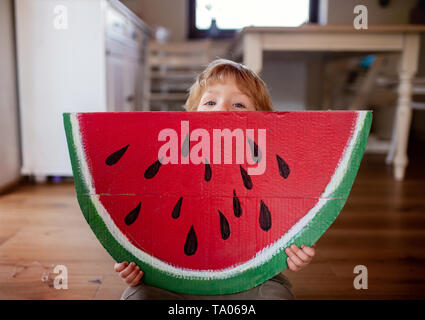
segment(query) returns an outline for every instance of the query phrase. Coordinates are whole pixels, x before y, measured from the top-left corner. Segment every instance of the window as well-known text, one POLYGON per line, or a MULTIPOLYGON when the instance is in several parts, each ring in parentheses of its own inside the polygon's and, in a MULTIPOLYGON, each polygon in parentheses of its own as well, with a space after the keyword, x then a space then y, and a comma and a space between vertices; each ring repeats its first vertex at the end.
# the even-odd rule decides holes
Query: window
POLYGON ((293 27, 298 26, 306 22, 317 22, 317 0, 216 0, 189 0, 189 38, 224 38, 233 37, 236 30, 249 26, 276 27, 293 27))

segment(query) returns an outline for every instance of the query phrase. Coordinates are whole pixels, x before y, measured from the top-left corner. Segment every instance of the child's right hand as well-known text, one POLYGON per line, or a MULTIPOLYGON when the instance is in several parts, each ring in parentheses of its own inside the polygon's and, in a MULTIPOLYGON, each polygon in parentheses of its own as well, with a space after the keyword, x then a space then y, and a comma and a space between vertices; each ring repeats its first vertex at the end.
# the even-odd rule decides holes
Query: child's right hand
POLYGON ((130 286, 134 286, 138 285, 143 275, 143 271, 133 262, 129 263, 125 261, 121 263, 115 263, 114 267, 114 271, 119 273, 119 275, 123 280, 125 282, 130 286))

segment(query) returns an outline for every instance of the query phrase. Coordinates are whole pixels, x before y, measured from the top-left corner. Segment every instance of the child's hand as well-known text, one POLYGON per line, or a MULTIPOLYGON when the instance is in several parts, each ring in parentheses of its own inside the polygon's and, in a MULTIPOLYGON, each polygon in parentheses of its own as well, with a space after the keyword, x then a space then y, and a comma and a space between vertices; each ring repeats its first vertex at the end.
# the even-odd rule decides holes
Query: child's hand
POLYGON ((288 259, 287 260, 288 266, 291 271, 299 271, 306 267, 311 261, 315 254, 315 244, 311 247, 309 247, 304 245, 303 244, 302 249, 298 248, 295 244, 292 244, 291 246, 285 249, 286 254, 288 255, 288 259))
POLYGON ((119 276, 130 286, 136 286, 140 281, 143 275, 143 271, 133 262, 129 263, 125 261, 125 262, 120 263, 116 263, 114 266, 114 270, 115 272, 119 272, 119 276))

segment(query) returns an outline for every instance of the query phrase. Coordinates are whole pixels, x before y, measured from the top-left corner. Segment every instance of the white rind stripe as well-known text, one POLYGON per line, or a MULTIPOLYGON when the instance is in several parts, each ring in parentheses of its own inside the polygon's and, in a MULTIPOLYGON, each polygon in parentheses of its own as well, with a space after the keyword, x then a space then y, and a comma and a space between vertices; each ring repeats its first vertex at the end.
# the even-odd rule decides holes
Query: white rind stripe
POLYGON ((84 150, 83 149, 83 145, 81 141, 81 134, 79 124, 77 117, 77 114, 71 114, 70 116, 72 131, 72 135, 74 143, 75 151, 77 154, 78 165, 82 172, 82 177, 90 195, 95 194, 95 190, 93 185, 91 176, 85 156, 84 150))
POLYGON ((367 111, 358 111, 357 113, 358 115, 355 128, 354 127, 354 132, 349 143, 346 147, 341 160, 340 160, 336 170, 330 182, 327 186, 321 197, 324 198, 328 198, 332 196, 332 195, 341 183, 345 175, 354 147, 355 142, 356 142, 361 131, 364 125, 367 113, 367 111))
POLYGON ((355 143, 364 124, 367 111, 357 111, 358 115, 353 135, 347 145, 344 153, 335 172, 317 204, 313 208, 279 239, 272 244, 258 252, 254 258, 240 265, 219 270, 198 270, 176 267, 158 259, 146 253, 134 246, 118 228, 100 201, 96 194, 92 179, 84 153, 81 134, 77 114, 70 114, 74 143, 81 170, 82 168, 84 182, 90 192, 90 196, 97 211, 109 231, 119 244, 139 260, 150 265, 154 268, 169 274, 177 278, 184 278, 202 280, 225 279, 239 274, 247 270, 255 268, 267 262, 276 254, 285 247, 287 243, 313 219, 322 207, 326 204, 333 192, 337 189, 341 182, 347 169, 348 163, 354 148, 355 143))

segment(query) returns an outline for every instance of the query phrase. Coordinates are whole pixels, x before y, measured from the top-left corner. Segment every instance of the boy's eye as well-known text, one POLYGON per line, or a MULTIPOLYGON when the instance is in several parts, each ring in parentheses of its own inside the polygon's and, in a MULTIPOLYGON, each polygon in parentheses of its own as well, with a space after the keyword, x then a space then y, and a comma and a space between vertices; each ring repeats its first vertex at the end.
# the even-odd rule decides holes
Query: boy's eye
POLYGON ((209 101, 204 104, 207 105, 211 106, 215 105, 215 102, 213 101, 209 101))
POLYGON ((234 107, 239 108, 244 108, 246 107, 242 104, 240 103, 237 103, 233 104, 234 107))

